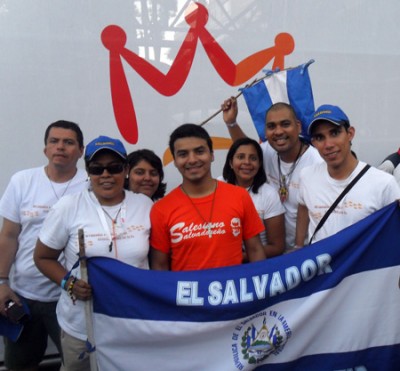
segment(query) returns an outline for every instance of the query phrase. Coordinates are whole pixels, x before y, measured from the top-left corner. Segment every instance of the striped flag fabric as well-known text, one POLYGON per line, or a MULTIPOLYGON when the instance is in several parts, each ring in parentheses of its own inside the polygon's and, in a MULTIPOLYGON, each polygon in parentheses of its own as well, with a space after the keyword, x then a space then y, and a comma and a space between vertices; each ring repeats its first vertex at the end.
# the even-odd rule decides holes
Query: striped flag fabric
POLYGON ((400 261, 399 237, 400 211, 398 204, 394 203, 363 220, 331 237, 293 253, 255 263, 210 270, 181 272, 163 272, 137 269, 118 261, 101 257, 88 259, 89 281, 93 288, 93 320, 98 370, 152 370, 175 371, 200 370, 204 371, 261 370, 398 370, 400 363, 400 291, 399 287, 400 261))
POLYGON ((293 107, 296 114, 302 125, 302 137, 309 139, 307 128, 311 118, 315 110, 312 88, 308 70, 309 65, 315 61, 312 60, 305 64, 294 68, 281 71, 268 71, 265 78, 253 85, 242 89, 243 96, 257 132, 261 141, 266 141, 265 132, 265 120, 266 112, 272 104, 280 102, 288 103, 293 107))

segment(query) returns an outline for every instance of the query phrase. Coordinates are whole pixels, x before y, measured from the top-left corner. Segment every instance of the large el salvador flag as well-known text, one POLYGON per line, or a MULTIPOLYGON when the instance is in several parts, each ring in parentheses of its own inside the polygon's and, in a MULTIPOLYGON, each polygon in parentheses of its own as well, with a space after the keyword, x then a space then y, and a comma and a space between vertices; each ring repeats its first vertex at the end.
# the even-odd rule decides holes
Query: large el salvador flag
POLYGON ((226 371, 241 370, 400 370, 400 291, 399 287, 400 265, 400 209, 396 202, 365 219, 331 237, 296 252, 257 263, 211 270, 184 272, 160 272, 137 269, 112 259, 92 258, 88 260, 89 280, 93 288, 93 319, 97 361, 100 370, 226 371))
POLYGON ((243 95, 259 137, 262 141, 266 141, 265 132, 265 120, 266 112, 272 104, 280 102, 288 103, 293 107, 297 117, 302 125, 302 136, 308 140, 307 128, 315 109, 312 88, 308 70, 309 65, 315 61, 312 60, 305 64, 294 68, 281 71, 268 71, 265 78, 253 85, 242 89, 243 95))

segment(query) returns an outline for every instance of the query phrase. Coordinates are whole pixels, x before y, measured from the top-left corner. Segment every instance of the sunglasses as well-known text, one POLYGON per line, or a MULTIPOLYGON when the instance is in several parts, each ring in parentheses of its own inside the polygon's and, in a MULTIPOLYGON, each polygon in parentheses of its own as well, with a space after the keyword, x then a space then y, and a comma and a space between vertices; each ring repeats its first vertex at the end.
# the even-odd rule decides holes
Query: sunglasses
POLYGON ((110 174, 118 174, 123 172, 125 168, 123 164, 112 164, 114 165, 103 166, 99 166, 97 165, 88 167, 88 173, 92 175, 102 175, 105 169, 110 174))

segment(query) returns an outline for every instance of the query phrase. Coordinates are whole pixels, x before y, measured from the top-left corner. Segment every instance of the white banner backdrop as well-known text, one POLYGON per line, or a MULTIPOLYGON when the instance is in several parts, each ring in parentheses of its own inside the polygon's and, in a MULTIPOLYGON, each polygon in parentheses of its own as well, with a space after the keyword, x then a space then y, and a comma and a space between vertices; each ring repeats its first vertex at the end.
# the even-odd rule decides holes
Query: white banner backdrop
MULTIPOLYGON (((233 80, 227 83, 213 64, 226 61, 218 52, 211 59, 203 31, 207 31, 234 65, 263 50, 273 47, 277 36, 283 33, 288 34, 294 43, 292 51, 282 59, 284 67, 296 66, 311 59, 317 61, 309 68, 316 106, 327 103, 341 105, 357 129, 353 148, 360 158, 376 166, 387 154, 398 150, 400 134, 397 109, 400 92, 398 72, 400 45, 399 28, 400 2, 389 0, 384 4, 371 0, 271 1, 229 1, 203 0, 198 2, 202 12, 197 29, 203 35, 194 46, 186 43, 188 56, 176 58, 190 28, 190 22, 184 18, 191 2, 181 0, 160 2, 121 0, 117 1, 95 0, 82 1, 42 0, 38 2, 2 0, 0 4, 0 81, 1 87, 0 112, 1 118, 0 195, 4 190, 10 176, 18 170, 46 162, 42 152, 44 130, 49 123, 61 119, 76 121, 81 125, 87 142, 100 134, 122 137, 115 118, 110 86, 109 51, 102 42, 101 35, 106 26, 117 25, 126 35, 125 47, 140 58, 134 63, 143 58, 156 69, 167 75, 171 68, 190 62, 187 78, 178 90, 167 97, 148 84, 150 66, 139 72, 122 59, 123 66, 137 120, 138 138, 136 145, 125 141, 129 151, 138 148, 151 148, 161 157, 167 148, 169 132, 184 122, 201 122, 219 109, 224 98, 237 94, 237 89, 246 83, 237 72, 222 68, 233 80)), ((239 99, 239 120, 248 134, 256 138, 256 133, 242 97, 239 99)), ((219 114, 205 126, 214 138, 229 138, 219 114)), ((227 143, 221 139, 213 169, 214 177, 221 174, 227 143)), ((169 190, 181 180, 173 165, 168 164, 165 169, 169 190)), ((265 58, 265 64, 249 71, 249 81, 260 75, 263 68, 271 68, 274 62, 265 58)), ((169 85, 168 79, 157 79, 158 88, 169 85)), ((181 67, 176 76, 181 77, 185 70, 181 67)))

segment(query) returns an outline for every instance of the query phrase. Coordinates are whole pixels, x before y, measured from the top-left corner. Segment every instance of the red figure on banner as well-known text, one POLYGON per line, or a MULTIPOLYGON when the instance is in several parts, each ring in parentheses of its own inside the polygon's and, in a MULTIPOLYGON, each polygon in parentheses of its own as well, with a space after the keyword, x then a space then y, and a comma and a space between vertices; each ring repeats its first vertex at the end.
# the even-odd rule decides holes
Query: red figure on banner
POLYGON ((274 59, 272 69, 279 68, 284 69, 284 58, 294 50, 294 41, 291 35, 287 33, 279 33, 275 39, 275 46, 265 49, 253 54, 236 64, 229 57, 211 34, 207 31, 206 26, 208 19, 208 11, 204 6, 198 3, 194 3, 186 9, 185 19, 190 27, 186 36, 168 72, 164 74, 144 59, 135 53, 125 48, 127 39, 125 31, 118 26, 114 25, 107 26, 103 31, 101 37, 103 44, 110 52, 110 70, 111 92, 115 117, 120 131, 126 141, 133 144, 137 143, 138 137, 138 130, 136 116, 133 102, 122 64, 122 58, 150 85, 162 95, 169 96, 176 94, 182 87, 188 76, 194 57, 198 40, 201 42, 213 66, 224 81, 231 86, 237 86, 249 80, 269 62, 274 59))

